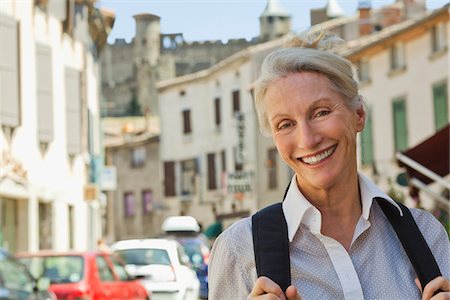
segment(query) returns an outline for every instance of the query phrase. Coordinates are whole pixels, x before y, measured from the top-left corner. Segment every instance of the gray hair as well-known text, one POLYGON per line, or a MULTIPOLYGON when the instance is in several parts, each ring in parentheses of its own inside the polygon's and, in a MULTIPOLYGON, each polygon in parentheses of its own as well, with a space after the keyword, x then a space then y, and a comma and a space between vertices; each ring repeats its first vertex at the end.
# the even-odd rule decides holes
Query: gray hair
POLYGON ((358 84, 354 68, 351 62, 344 58, 327 50, 343 41, 332 34, 321 32, 307 33, 305 38, 296 37, 287 42, 284 47, 276 50, 268 55, 265 59, 262 65, 261 75, 256 82, 255 87, 255 105, 261 132, 265 135, 270 135, 271 133, 264 102, 264 97, 268 87, 276 81, 286 77, 291 74, 306 72, 316 72, 324 75, 331 81, 331 88, 343 96, 347 107, 354 110, 360 106, 363 102, 362 97, 358 95, 358 84))

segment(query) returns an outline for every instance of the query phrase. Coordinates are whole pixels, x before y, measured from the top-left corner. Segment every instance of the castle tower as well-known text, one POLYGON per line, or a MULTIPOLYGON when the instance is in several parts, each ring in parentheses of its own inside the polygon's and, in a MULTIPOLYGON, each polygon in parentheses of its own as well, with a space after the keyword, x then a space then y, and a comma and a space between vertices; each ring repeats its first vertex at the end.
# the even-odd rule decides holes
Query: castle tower
POLYGON ((148 62, 152 66, 156 66, 160 53, 160 17, 152 14, 145 13, 141 14, 134 15, 136 26, 136 32, 134 40, 134 57, 142 62, 148 62))
POLYGON ((267 5, 265 9, 259 18, 260 22, 260 39, 264 41, 272 39, 286 34, 290 32, 291 28, 291 15, 285 10, 280 6, 278 0, 268 0, 267 5))
POLYGON ((134 46, 135 86, 132 92, 132 101, 138 101, 140 112, 144 114, 153 113, 157 113, 158 107, 156 83, 158 79, 158 66, 160 55, 160 49, 161 45, 160 38, 160 17, 156 15, 146 13, 144 14, 138 14, 134 16, 136 25, 136 34, 133 42, 134 46))

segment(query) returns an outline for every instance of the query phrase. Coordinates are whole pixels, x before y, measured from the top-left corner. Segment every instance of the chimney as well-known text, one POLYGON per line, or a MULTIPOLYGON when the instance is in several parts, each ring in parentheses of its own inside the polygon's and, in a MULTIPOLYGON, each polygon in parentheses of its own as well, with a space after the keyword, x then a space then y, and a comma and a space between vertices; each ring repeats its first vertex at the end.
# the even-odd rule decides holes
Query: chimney
POLYGON ((372 33, 373 29, 373 27, 371 17, 371 5, 370 1, 359 1, 358 7, 359 13, 359 34, 360 36, 364 36, 372 33))

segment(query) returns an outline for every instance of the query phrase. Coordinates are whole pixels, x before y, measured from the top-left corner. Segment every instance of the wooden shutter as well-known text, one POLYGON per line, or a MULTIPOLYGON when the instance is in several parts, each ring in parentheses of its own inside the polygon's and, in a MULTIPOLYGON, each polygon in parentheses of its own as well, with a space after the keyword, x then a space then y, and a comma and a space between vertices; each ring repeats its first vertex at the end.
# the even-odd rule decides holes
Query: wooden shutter
POLYGON ((215 160, 215 154, 213 153, 209 153, 208 155, 207 153, 208 179, 208 188, 209 190, 213 190, 217 189, 216 173, 215 160))
POLYGON ((52 55, 50 46, 44 45, 36 44, 36 75, 37 93, 38 133, 39 141, 46 143, 53 141, 54 137, 54 127, 53 88, 52 55))
POLYGON ((215 98, 214 102, 215 110, 215 124, 218 126, 220 126, 221 122, 221 117, 220 102, 220 98, 215 98))
POLYGON ((433 88, 434 115, 435 119, 435 127, 437 131, 442 128, 448 124, 449 120, 448 114, 449 114, 448 108, 447 89, 447 85, 444 81, 444 83, 436 85, 433 88))
POLYGON ((370 110, 369 109, 366 115, 367 117, 365 124, 365 128, 361 133, 361 162, 363 165, 367 165, 372 164, 374 159, 373 148, 373 135, 372 122, 372 118, 370 110))
POLYGON ((66 102, 66 122, 67 144, 67 148, 68 154, 72 155, 77 154, 81 152, 81 104, 80 81, 80 72, 74 69, 66 68, 65 72, 66 102))
POLYGON ((241 111, 240 110, 240 91, 238 90, 234 90, 232 94, 233 106, 233 113, 241 111))
POLYGON ((174 196, 176 195, 175 186, 175 163, 172 161, 166 161, 168 162, 164 162, 164 178, 165 196, 174 196))
POLYGON ((17 127, 20 123, 19 68, 19 55, 18 38, 18 26, 16 20, 7 16, 0 15, 0 38, 1 42, 0 51, 0 121, 2 125, 10 127, 17 127))
POLYGON ((395 151, 401 151, 406 149, 408 145, 408 134, 407 125, 406 108, 406 104, 404 99, 399 99, 393 102, 393 109, 394 129, 394 133, 395 151))
POLYGON ((276 189, 278 185, 278 180, 277 182, 278 177, 277 170, 277 158, 278 154, 276 148, 270 148, 272 149, 268 149, 268 162, 267 160, 268 168, 268 185, 270 190, 276 189))

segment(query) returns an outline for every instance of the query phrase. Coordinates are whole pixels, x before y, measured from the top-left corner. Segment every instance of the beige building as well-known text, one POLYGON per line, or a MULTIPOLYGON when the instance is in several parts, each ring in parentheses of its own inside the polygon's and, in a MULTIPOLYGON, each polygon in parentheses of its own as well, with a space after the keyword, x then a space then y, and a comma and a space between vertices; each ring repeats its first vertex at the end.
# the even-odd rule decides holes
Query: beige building
POLYGON ((45 249, 64 250, 93 248, 101 235, 100 218, 101 210, 96 187, 96 168, 101 161, 102 151, 99 141, 99 106, 100 84, 98 56, 114 20, 114 15, 94 8, 90 1, 50 1, 1 1, 0 10, 0 94, 0 246, 12 252, 45 249))
POLYGON ((161 166, 159 152, 158 120, 138 117, 130 117, 125 119, 109 118, 102 119, 103 126, 110 129, 106 132, 105 147, 106 168, 113 168, 115 184, 114 188, 104 190, 107 197, 107 222, 105 236, 109 242, 126 239, 155 237, 161 234, 161 225, 167 215, 168 210, 162 198, 161 166))
MULTIPOLYGON (((280 46, 283 39, 273 41, 250 47, 203 71, 158 83, 161 126, 161 159, 163 164, 164 196, 172 214, 192 214, 206 227, 218 220, 228 220, 225 225, 239 217, 247 215, 264 206, 280 200, 292 174, 279 157, 271 140, 260 135, 253 106, 251 88, 259 73, 262 60, 268 52, 280 46)), ((395 181, 401 171, 397 165, 396 152, 415 145, 434 133, 448 122, 448 83, 449 73, 447 43, 448 35, 448 5, 431 13, 414 14, 412 20, 407 13, 421 1, 403 1, 372 12, 369 6, 360 6, 357 17, 330 18, 315 28, 332 30, 349 40, 344 46, 335 50, 357 64, 361 78, 361 92, 367 99, 370 118, 359 142, 359 160, 362 170, 376 181, 389 193, 396 196, 408 198, 407 190, 395 181)), ((445 203, 423 194, 428 200, 428 208, 445 207, 445 203)))

